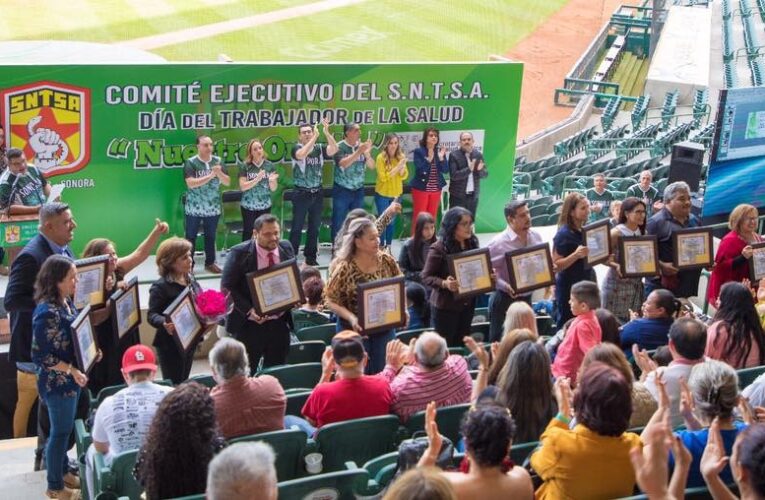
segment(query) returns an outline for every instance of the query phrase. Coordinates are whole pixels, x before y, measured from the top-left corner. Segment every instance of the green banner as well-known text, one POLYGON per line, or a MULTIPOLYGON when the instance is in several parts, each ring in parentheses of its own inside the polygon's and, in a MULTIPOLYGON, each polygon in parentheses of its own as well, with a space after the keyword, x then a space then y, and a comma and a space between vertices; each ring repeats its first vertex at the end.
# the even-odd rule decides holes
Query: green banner
MULTIPOLYGON (((142 65, 0 66, 0 122, 4 124, 7 145, 24 149, 30 162, 36 164, 52 184, 65 183, 63 200, 71 204, 78 224, 73 248, 78 251, 94 236, 113 239, 123 254, 132 250, 149 232, 156 216, 171 223, 171 233, 183 235, 183 211, 180 200, 185 188, 182 171, 183 161, 196 154, 195 137, 203 132, 214 139, 214 153, 230 166, 231 189, 238 189, 236 161, 243 158, 248 140, 259 137, 269 160, 277 164, 279 188, 273 195, 273 213, 290 219, 289 201, 282 208, 282 191, 292 187, 291 146, 297 141, 297 125, 329 118, 332 132, 339 140, 345 121, 360 122, 363 140, 371 137, 376 155, 386 132, 400 133, 403 147, 410 155, 425 128, 433 125, 441 131, 441 143, 452 149, 457 148, 460 131, 471 131, 484 155, 489 176, 482 181, 477 221, 477 232, 500 231, 505 225, 502 209, 510 194, 522 74, 522 64, 493 62, 477 64, 173 64, 142 65)), ((324 186, 332 186, 331 161, 325 164, 324 186)), ((228 207, 223 217, 238 218, 238 207, 228 207)), ((375 172, 367 171, 366 183, 374 184, 375 172)), ((234 236, 228 238, 228 247, 237 242, 234 236)))

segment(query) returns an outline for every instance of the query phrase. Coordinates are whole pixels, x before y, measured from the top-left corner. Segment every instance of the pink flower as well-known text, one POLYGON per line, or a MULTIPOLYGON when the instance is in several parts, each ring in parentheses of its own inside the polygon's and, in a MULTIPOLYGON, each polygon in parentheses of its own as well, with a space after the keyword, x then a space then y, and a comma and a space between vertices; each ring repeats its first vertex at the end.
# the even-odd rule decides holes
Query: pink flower
POLYGON ((196 304, 197 310, 202 316, 212 317, 224 315, 227 311, 227 295, 217 290, 207 289, 196 296, 196 304))

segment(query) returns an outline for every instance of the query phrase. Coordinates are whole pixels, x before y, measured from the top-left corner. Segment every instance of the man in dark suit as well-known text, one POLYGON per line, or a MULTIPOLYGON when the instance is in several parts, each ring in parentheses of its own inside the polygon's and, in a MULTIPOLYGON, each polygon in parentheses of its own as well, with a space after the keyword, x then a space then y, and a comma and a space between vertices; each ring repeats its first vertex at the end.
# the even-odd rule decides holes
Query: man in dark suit
POLYGON ((227 319, 226 330, 246 346, 252 375, 254 374, 262 357, 264 367, 285 364, 290 342, 291 314, 289 310, 273 316, 259 316, 254 309, 246 274, 267 268, 294 258, 294 251, 289 241, 280 240, 280 227, 278 219, 270 214, 263 214, 255 220, 253 240, 234 246, 227 257, 221 280, 221 288, 231 294, 235 306, 227 319))
POLYGON ((449 160, 450 183, 449 188, 449 208, 459 206, 470 210, 475 221, 480 188, 480 179, 487 177, 488 174, 482 153, 474 148, 474 139, 472 133, 463 131, 460 135, 460 147, 450 153, 449 160))
MULTIPOLYGON (((76 224, 68 205, 60 202, 52 202, 42 206, 39 213, 39 234, 29 241, 12 264, 8 285, 4 301, 4 308, 10 313, 11 337, 9 360, 17 365, 17 386, 19 395, 14 416, 14 433, 21 432, 25 435, 28 417, 37 396, 35 368, 31 358, 32 330, 32 317, 35 306, 34 293, 34 284, 38 273, 45 260, 51 255, 58 254, 74 258, 69 246, 76 224)), ((38 460, 35 465, 39 469, 39 456, 42 449, 38 449, 38 460)))

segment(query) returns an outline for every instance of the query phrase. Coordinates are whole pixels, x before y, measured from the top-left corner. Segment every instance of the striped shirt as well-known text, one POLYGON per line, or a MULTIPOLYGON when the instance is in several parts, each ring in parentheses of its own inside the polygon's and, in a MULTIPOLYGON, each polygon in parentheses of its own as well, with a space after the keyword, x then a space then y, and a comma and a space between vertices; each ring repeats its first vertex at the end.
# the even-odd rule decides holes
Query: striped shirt
POLYGON ((450 355, 441 367, 434 370, 429 371, 419 366, 406 367, 396 376, 394 367, 387 365, 381 375, 389 380, 393 398, 392 410, 404 423, 412 414, 424 410, 430 401, 435 401, 438 407, 469 403, 472 387, 472 382, 465 359, 456 355, 450 355))
POLYGON ((426 186, 426 192, 436 192, 440 191, 438 173, 438 168, 435 161, 435 153, 432 161, 430 161, 430 168, 428 180, 426 186))

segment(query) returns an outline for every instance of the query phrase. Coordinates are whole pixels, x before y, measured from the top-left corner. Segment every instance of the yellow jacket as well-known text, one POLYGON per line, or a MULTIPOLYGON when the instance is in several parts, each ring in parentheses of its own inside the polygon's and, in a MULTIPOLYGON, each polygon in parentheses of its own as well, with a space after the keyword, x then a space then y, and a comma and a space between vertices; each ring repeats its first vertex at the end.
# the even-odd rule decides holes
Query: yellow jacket
POLYGON ((536 493, 536 499, 581 499, 586 500, 619 498, 632 495, 635 484, 635 477, 629 456, 630 449, 637 446, 642 446, 640 437, 633 433, 625 433, 618 437, 602 436, 578 423, 572 431, 560 420, 553 418, 540 438, 541 445, 531 456, 531 465, 544 482, 536 493))
POLYGON ((375 188, 375 192, 382 196, 389 197, 395 197, 400 196, 403 192, 403 182, 408 178, 409 174, 408 168, 406 165, 400 175, 391 175, 390 170, 396 166, 398 162, 396 161, 391 165, 386 164, 386 154, 380 153, 376 159, 376 167, 377 175, 375 188))

